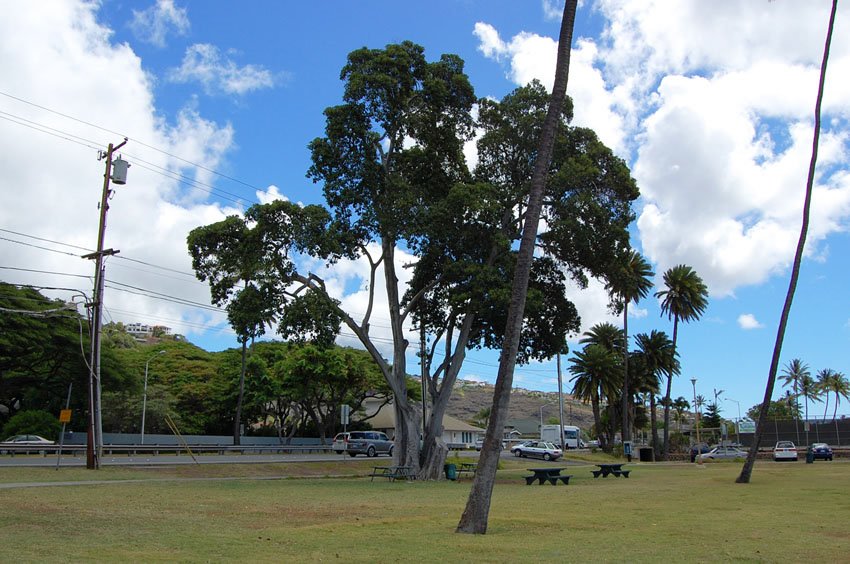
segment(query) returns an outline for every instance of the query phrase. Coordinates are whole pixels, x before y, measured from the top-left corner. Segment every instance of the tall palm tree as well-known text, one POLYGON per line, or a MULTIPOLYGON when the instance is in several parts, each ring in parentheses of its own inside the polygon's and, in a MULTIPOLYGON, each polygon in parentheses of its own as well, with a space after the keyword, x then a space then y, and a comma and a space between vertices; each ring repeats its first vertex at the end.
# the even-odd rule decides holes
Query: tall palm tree
MULTIPOLYGON (((675 346, 665 332, 654 330, 650 334, 643 333, 636 335, 636 342, 639 355, 645 370, 643 383, 646 387, 646 391, 655 388, 661 377, 666 375, 669 379, 674 373, 678 372, 679 364, 676 358, 675 346)), ((657 429, 655 423, 655 393, 651 391, 650 406, 650 412, 652 423, 653 451, 657 453, 658 445, 657 429)), ((664 412, 669 413, 669 401, 664 412)))
MULTIPOLYGON (((557 132, 565 101, 570 65, 571 46, 578 2, 574 0, 566 0, 562 17, 558 43, 554 81, 547 114, 541 132, 527 201, 526 216, 516 262, 503 341, 503 347, 496 379, 492 411, 486 436, 490 440, 501 436, 508 414, 513 377, 523 323, 525 304, 544 195, 557 132)), ((461 533, 486 534, 490 506, 499 457, 499 453, 494 449, 483 449, 479 464, 466 505, 456 530, 461 533)))
MULTIPOLYGON (((708 300, 708 290, 702 279, 689 265, 678 265, 666 271, 663 278, 666 289, 656 293, 656 297, 662 298, 661 306, 662 312, 673 319, 673 346, 674 352, 677 344, 679 321, 688 322, 699 319, 707 306, 708 300)), ((673 372, 668 374, 665 398, 666 402, 664 412, 664 460, 669 459, 669 427, 670 401, 673 372)))
POLYGON ((823 419, 825 422, 829 404, 829 395, 833 390, 834 383, 836 372, 828 367, 819 371, 816 376, 817 376, 816 385, 821 395, 825 397, 825 409, 823 419))
POLYGON ((824 419, 825 421, 829 400, 829 394, 835 394, 835 401, 833 417, 834 422, 837 415, 837 409, 840 404, 840 398, 850 399, 850 384, 844 374, 830 369, 824 369, 819 372, 817 384, 820 391, 826 397, 824 419))
POLYGON ((621 367, 619 355, 598 344, 589 344, 582 350, 575 352, 568 370, 574 375, 570 380, 574 382, 572 395, 585 403, 591 403, 595 426, 603 442, 602 447, 607 448, 609 442, 601 432, 602 428, 601 413, 601 400, 619 392, 621 380, 621 367))
POLYGON ((642 255, 633 249, 629 249, 625 254, 622 264, 615 268, 606 285, 609 292, 617 296, 618 305, 622 306, 623 312, 623 344, 622 348, 624 373, 623 385, 621 397, 621 411, 622 415, 621 434, 623 441, 630 440, 630 432, 628 402, 629 395, 628 308, 631 302, 637 303, 640 299, 645 298, 652 287, 651 279, 655 274, 642 255))
POLYGON ((797 435, 797 443, 800 444, 799 431, 799 401, 798 386, 801 378, 810 374, 808 366, 804 362, 797 358, 788 362, 780 377, 783 382, 783 386, 793 386, 793 395, 796 406, 795 415, 795 428, 797 435))
MULTIPOLYGON (((800 391, 800 395, 804 397, 805 412, 804 413, 804 421, 808 424, 808 405, 809 401, 820 401, 820 393, 816 381, 812 378, 810 374, 804 374, 799 377, 798 383, 800 391)), ((805 425, 806 433, 806 444, 809 444, 808 433, 808 425, 805 425)))
POLYGON ((787 323, 795 292, 807 236, 817 157, 821 122, 821 108, 824 90, 825 78, 838 1, 833 0, 822 59, 814 116, 814 127, 812 149, 803 206, 802 223, 787 293, 781 314, 765 391, 753 440, 740 475, 736 480, 737 483, 749 483, 758 450, 758 446, 767 420, 769 406, 772 395, 787 323))

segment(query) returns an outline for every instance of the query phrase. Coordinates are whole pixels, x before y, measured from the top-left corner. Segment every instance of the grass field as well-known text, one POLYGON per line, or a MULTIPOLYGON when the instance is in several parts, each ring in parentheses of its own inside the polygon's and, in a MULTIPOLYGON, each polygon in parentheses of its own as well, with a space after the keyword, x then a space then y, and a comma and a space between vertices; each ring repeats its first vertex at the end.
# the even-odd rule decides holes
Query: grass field
POLYGON ((471 482, 371 482, 364 477, 375 463, 367 460, 325 463, 186 466, 150 469, 105 468, 97 472, 76 469, 0 469, 0 562, 67 561, 290 561, 427 562, 746 561, 751 562, 850 561, 850 464, 845 462, 806 464, 758 463, 751 485, 733 484, 741 464, 631 464, 631 478, 592 479, 591 465, 570 467, 570 486, 526 486, 521 477, 540 462, 504 461, 494 493, 488 534, 480 536, 454 534, 471 482), (9 487, 19 482, 55 482, 43 487, 9 487), (90 483, 64 485, 77 480, 90 483))

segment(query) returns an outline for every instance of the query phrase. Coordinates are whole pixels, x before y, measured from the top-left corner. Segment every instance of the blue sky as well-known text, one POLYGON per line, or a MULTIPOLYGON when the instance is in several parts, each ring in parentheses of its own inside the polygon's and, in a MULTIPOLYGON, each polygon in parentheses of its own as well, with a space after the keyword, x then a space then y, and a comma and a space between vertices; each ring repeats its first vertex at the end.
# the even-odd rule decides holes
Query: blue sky
MULTIPOLYGON (((446 52, 461 55, 477 95, 498 98, 534 78, 551 83, 561 6, 555 0, 437 0, 426 4, 379 0, 348 2, 101 1, 62 0, 46 11, 25 0, 8 0, 0 27, 0 257, 2 281, 90 291, 92 264, 77 257, 95 245, 102 166, 96 150, 130 137, 122 152, 131 165, 128 184, 118 189, 111 203, 106 245, 122 252, 108 261, 107 320, 166 324, 207 349, 236 346, 223 315, 193 304, 208 304, 207 288, 192 278, 184 239, 189 230, 277 196, 304 203, 320 203, 321 190, 304 176, 309 165, 308 143, 323 132, 323 108, 340 102, 339 72, 350 50, 409 40, 422 44, 431 60, 446 52), (152 298, 154 292, 183 302, 152 298)), ((674 382, 673 395, 692 399, 691 377, 697 379, 697 392, 707 397, 722 389, 721 406, 730 418, 761 400, 797 237, 811 141, 812 115, 829 5, 826 0, 809 1, 803 10, 794 2, 631 0, 585 0, 578 11, 569 88, 578 125, 591 127, 630 165, 642 191, 632 238, 659 274, 680 262, 693 266, 710 287, 710 305, 700 321, 680 326, 679 341, 683 372, 674 382)), ((850 94, 850 9, 842 7, 838 15, 824 103, 824 126, 810 236, 781 362, 800 357, 816 372, 824 367, 849 373, 850 310, 846 291, 850 200, 850 166, 847 159, 850 94)), ((351 262, 325 274, 352 312, 360 311, 362 266, 351 262)), ((573 295, 585 327, 610 319, 599 283, 573 295)), ((673 329, 652 297, 633 308, 630 333, 673 329)), ((514 384, 530 389, 555 390, 556 376, 553 362, 518 368, 514 384)), ((493 382, 498 361, 495 351, 471 351, 461 377, 493 382)), ((54 291, 69 300, 80 292, 54 291)), ((838 413, 850 413, 845 400, 838 413)))

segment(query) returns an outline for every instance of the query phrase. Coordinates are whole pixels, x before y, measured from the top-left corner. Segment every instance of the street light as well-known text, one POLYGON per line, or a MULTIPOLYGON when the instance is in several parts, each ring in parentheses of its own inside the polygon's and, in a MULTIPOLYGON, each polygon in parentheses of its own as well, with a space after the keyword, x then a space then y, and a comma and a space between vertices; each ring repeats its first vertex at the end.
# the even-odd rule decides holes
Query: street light
POLYGON ((739 427, 741 419, 740 410, 740 403, 736 400, 727 397, 726 400, 736 403, 737 407, 738 416, 736 424, 736 441, 740 446, 739 427))
POLYGON ((166 350, 160 350, 149 357, 145 364, 145 366, 143 396, 143 404, 141 424, 141 444, 144 444, 145 430, 146 402, 147 394, 148 372, 149 364, 155 357, 166 353, 166 350))
POLYGON ((699 411, 696 400, 696 391, 695 386, 696 382, 696 378, 691 378, 691 382, 693 387, 694 402, 695 412, 695 423, 697 436, 696 455, 696 459, 699 465, 703 464, 702 463, 701 452, 701 443, 699 429, 699 411))

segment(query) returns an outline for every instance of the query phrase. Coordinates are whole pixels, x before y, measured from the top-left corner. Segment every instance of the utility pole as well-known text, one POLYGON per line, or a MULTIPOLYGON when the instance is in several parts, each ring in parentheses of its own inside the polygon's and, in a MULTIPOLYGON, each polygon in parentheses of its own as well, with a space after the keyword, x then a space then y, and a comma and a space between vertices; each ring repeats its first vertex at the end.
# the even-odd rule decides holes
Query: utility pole
POLYGON ((127 138, 115 147, 110 142, 106 152, 100 151, 97 159, 106 159, 103 187, 100 205, 100 213, 97 248, 96 252, 81 257, 95 260, 95 277, 93 301, 89 305, 91 312, 90 318, 91 340, 91 356, 89 380, 89 415, 87 435, 87 447, 86 468, 91 469, 99 469, 102 455, 102 444, 101 383, 100 346, 104 275, 104 256, 117 254, 119 251, 103 248, 105 235, 107 213, 111 194, 110 179, 118 185, 125 184, 128 164, 120 158, 113 164, 113 153, 127 143, 127 138))
MULTIPOLYGON (((564 438, 564 406, 562 384, 561 357, 561 353, 559 350, 556 356, 557 366, 558 389, 559 409, 560 441, 560 448, 564 454, 566 451, 566 446, 564 438)), ((580 435, 576 444, 578 445, 581 439, 580 435)))

